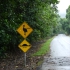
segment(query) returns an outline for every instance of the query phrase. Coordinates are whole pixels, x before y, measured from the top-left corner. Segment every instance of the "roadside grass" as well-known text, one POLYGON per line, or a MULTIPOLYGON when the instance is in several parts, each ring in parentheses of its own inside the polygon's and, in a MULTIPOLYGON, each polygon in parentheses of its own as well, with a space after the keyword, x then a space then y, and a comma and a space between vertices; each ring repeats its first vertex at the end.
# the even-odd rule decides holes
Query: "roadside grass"
POLYGON ((53 38, 50 39, 49 39, 44 43, 43 43, 38 51, 31 55, 34 56, 40 56, 45 55, 48 51, 49 53, 50 47, 50 42, 51 42, 53 38))

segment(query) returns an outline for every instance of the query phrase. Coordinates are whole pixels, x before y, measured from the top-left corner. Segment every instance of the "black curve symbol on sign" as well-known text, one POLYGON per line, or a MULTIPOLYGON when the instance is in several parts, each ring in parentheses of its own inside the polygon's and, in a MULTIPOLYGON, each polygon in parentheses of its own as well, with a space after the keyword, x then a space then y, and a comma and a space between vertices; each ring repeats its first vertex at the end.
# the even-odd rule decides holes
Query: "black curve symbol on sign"
POLYGON ((26 36, 26 32, 29 32, 26 30, 31 28, 25 28, 25 25, 23 25, 24 36, 25 34, 26 36))

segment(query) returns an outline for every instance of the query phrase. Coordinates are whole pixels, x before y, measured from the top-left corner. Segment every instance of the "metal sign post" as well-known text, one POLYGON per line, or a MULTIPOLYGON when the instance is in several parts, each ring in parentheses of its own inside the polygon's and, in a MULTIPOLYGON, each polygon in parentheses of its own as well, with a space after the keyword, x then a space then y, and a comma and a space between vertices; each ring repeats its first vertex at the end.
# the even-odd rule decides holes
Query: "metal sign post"
POLYGON ((26 68, 26 53, 24 53, 25 65, 26 68))

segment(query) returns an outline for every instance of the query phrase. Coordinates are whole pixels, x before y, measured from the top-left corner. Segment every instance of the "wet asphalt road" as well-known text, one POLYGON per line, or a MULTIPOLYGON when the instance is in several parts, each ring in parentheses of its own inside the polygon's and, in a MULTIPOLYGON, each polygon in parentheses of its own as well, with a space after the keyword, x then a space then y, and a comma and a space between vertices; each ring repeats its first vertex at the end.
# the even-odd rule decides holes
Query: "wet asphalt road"
POLYGON ((55 58, 57 57, 51 58, 53 57, 46 57, 45 55, 43 63, 41 66, 40 70, 70 70, 70 57, 59 57, 55 58))
POLYGON ((44 56, 44 60, 42 64, 39 69, 40 70, 70 70, 70 37, 63 34, 60 34, 54 38, 51 43, 50 48, 51 50, 49 54, 51 56, 44 56))

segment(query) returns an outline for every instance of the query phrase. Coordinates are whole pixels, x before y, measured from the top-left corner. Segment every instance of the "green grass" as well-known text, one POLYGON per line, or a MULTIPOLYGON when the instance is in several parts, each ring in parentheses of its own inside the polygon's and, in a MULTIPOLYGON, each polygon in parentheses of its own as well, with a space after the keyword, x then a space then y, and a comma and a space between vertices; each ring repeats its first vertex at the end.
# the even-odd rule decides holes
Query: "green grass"
POLYGON ((50 39, 46 41, 46 42, 42 44, 40 48, 37 52, 32 55, 34 56, 41 56, 47 53, 48 51, 49 53, 50 47, 50 42, 51 42, 53 38, 50 39))

